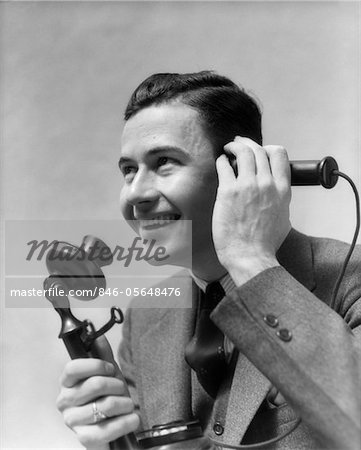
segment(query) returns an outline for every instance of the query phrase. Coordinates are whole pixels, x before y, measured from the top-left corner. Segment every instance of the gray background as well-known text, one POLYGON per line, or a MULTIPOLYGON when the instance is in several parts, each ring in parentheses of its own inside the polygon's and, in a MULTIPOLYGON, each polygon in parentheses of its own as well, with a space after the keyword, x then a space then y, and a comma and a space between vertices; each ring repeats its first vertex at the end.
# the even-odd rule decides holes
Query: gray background
MULTIPOLYGON (((360 6, 358 2, 32 2, 4 2, 0 4, 1 190, 2 217, 6 219, 115 219, 119 217, 117 199, 121 181, 117 168, 123 111, 131 91, 150 73, 165 71, 193 71, 213 69, 230 77, 254 93, 262 102, 264 113, 264 141, 268 144, 282 144, 288 149, 291 159, 315 159, 333 154, 342 169, 360 185, 360 55, 359 50, 360 6)), ((80 448, 78 443, 55 410, 54 401, 58 391, 58 379, 67 356, 57 339, 58 319, 53 311, 2 308, 2 346, 1 350, 2 448, 80 448)), ((342 181, 331 191, 316 187, 293 189, 292 218, 294 226, 303 232, 351 241, 354 224, 354 200, 350 188, 342 181)), ((102 310, 91 310, 88 315, 101 325, 108 313, 102 310)), ((110 335, 114 346, 119 342, 119 329, 110 335)))

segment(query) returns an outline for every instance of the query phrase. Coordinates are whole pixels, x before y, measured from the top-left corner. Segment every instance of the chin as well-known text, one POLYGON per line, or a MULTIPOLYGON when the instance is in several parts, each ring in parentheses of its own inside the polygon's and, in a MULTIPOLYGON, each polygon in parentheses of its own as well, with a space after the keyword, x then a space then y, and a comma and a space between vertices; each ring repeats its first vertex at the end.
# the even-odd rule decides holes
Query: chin
POLYGON ((156 248, 161 258, 153 258, 147 261, 150 265, 155 266, 173 265, 183 267, 191 267, 192 263, 192 246, 191 221, 178 221, 171 226, 157 229, 149 230, 139 229, 138 234, 143 240, 147 240, 147 246, 152 245, 155 250, 156 248))
POLYGON ((152 259, 147 261, 148 264, 153 267, 161 267, 172 266, 191 269, 192 265, 188 260, 187 255, 183 256, 183 258, 180 254, 175 256, 169 256, 166 260, 162 261, 152 259))
POLYGON ((150 265, 158 267, 165 266, 176 266, 184 268, 192 268, 191 252, 187 248, 186 250, 182 249, 171 249, 166 253, 164 260, 158 259, 151 259, 147 261, 150 265))

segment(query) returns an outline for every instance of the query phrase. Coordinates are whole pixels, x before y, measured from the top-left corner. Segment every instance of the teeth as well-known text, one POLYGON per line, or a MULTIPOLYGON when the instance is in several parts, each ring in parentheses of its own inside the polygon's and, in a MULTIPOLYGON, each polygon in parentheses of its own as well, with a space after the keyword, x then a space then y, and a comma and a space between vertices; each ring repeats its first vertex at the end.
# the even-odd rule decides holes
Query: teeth
POLYGON ((168 214, 170 215, 160 215, 148 220, 140 220, 140 225, 144 227, 165 225, 170 223, 177 219, 177 216, 173 214, 172 215, 168 214))

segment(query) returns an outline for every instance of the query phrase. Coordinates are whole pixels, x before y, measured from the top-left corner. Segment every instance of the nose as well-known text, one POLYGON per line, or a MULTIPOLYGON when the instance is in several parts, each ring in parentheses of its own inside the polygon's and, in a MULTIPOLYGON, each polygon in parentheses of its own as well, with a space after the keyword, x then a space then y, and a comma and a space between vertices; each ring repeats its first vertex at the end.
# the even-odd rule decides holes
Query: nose
POLYGON ((146 170, 139 169, 133 179, 131 183, 122 189, 126 189, 125 197, 127 202, 133 206, 141 204, 150 204, 156 201, 159 197, 159 193, 156 187, 156 181, 150 172, 146 170))

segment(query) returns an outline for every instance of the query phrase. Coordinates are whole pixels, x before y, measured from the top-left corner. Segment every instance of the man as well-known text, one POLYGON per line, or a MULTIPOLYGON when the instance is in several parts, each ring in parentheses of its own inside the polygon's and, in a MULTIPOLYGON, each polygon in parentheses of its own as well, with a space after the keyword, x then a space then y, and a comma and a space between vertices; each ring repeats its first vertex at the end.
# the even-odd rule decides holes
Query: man
MULTIPOLYGON (((186 244, 180 234, 182 220, 192 220, 192 267, 187 267, 193 280, 193 298, 195 307, 191 309, 128 310, 120 354, 120 365, 132 395, 132 400, 126 397, 124 384, 118 379, 115 365, 98 360, 69 361, 62 377, 62 389, 58 399, 58 408, 84 445, 97 448, 139 427, 139 417, 144 428, 173 420, 198 418, 209 437, 231 445, 261 442, 293 431, 270 448, 291 449, 311 448, 356 449, 360 447, 361 300, 360 253, 353 257, 338 296, 340 303, 339 314, 330 308, 334 284, 348 248, 345 244, 333 240, 310 238, 292 230, 289 218, 290 188, 290 170, 286 151, 281 146, 262 146, 261 115, 254 100, 227 78, 208 72, 194 74, 157 74, 144 81, 135 91, 127 107, 119 166, 125 179, 120 198, 123 215, 143 238, 149 236, 149 220, 169 252, 177 258, 186 244), (198 347, 207 332, 197 335, 205 322, 212 331, 208 336, 222 335, 215 362, 201 367, 204 353, 198 347), (203 314, 201 292, 214 281, 219 281, 223 294, 219 304, 212 307, 210 318, 203 314), (94 423, 94 400, 104 420, 94 423)), ((101 344, 105 360, 113 359, 104 339, 101 344)))

